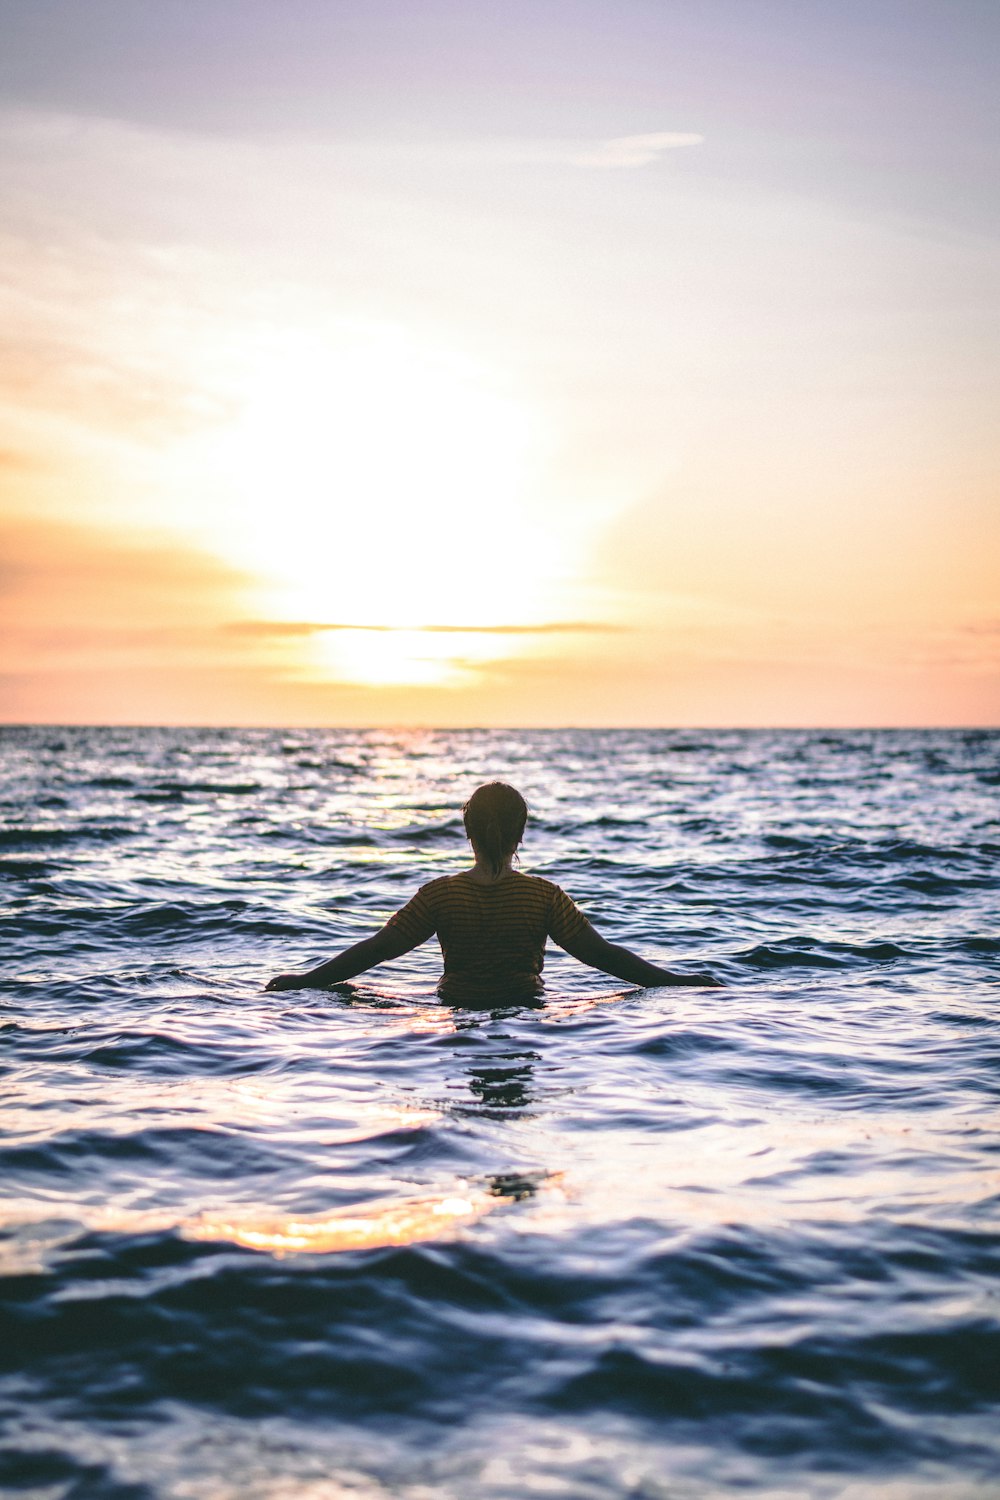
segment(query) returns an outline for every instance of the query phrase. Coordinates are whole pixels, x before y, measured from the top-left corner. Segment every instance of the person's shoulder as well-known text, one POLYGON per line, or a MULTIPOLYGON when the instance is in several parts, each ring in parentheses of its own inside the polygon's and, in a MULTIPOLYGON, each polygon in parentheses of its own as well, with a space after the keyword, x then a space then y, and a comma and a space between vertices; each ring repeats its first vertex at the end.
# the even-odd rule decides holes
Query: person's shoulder
POLYGON ((525 877, 533 880, 548 909, 550 916, 553 920, 572 917, 575 921, 577 917, 583 919, 583 914, 574 898, 559 885, 543 877, 525 877))
POLYGON ((516 879, 531 883, 531 889, 551 900, 566 895, 561 887, 554 882, 544 877, 515 871, 516 879))
POLYGON ((432 906, 450 898, 466 890, 469 883, 463 878, 464 872, 454 875, 437 877, 421 886, 417 894, 426 902, 432 906))

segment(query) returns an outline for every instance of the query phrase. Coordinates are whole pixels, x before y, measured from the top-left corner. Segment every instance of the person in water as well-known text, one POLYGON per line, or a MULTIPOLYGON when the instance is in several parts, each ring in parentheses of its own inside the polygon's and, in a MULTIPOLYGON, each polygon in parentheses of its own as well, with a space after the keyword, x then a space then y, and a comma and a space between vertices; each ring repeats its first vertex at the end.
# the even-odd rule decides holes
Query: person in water
POLYGON ((709 974, 679 974, 660 967, 603 938, 565 892, 545 878, 526 875, 511 868, 528 819, 526 802, 512 786, 497 781, 480 787, 463 807, 464 826, 476 860, 470 869, 426 883, 378 932, 307 972, 279 974, 267 982, 267 990, 318 988, 342 982, 380 963, 396 958, 438 934, 445 968, 437 989, 443 999, 456 1001, 497 992, 531 994, 541 993, 545 942, 549 937, 578 961, 640 986, 711 986, 719 983, 709 974))

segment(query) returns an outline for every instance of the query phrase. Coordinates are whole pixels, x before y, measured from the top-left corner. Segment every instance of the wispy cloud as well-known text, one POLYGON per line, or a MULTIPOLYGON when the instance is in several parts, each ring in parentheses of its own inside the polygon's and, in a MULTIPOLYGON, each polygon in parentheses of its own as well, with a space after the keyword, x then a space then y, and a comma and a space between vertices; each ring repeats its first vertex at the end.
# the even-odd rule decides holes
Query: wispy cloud
POLYGON ((42 463, 40 456, 9 449, 0 449, 0 471, 17 472, 25 472, 32 471, 41 467, 42 463))
POLYGON ((573 165, 588 168, 617 169, 642 167, 655 162, 664 151, 704 143, 704 136, 697 133, 667 131, 610 138, 570 157, 573 165))
POLYGON ((398 148, 411 158, 415 155, 425 159, 440 159, 443 152, 450 159, 478 165, 489 164, 526 166, 569 166, 600 169, 623 169, 644 167, 657 161, 665 151, 704 144, 705 136, 696 132, 661 131, 595 140, 562 138, 471 140, 461 144, 407 144, 398 148))
POLYGON ((386 633, 416 632, 428 634, 485 635, 522 635, 616 633, 627 628, 616 624, 583 621, 551 622, 536 624, 506 624, 484 625, 458 624, 412 624, 407 626, 337 622, 246 620, 228 623, 223 629, 230 634, 259 637, 302 637, 329 632, 356 631, 381 634, 386 633))

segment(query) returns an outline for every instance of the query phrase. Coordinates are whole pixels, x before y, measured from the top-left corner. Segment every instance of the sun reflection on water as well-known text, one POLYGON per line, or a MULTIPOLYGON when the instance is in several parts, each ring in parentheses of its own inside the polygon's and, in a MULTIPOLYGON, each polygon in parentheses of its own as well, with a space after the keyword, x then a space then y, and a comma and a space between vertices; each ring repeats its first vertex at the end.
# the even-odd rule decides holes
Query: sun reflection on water
POLYGON ((560 1188, 562 1174, 541 1172, 505 1173, 488 1180, 488 1187, 465 1185, 449 1193, 404 1196, 354 1208, 308 1214, 281 1213, 265 1205, 231 1205, 184 1215, 164 1208, 147 1209, 85 1204, 74 1201, 51 1201, 46 1219, 39 1222, 37 1201, 14 1199, 5 1205, 0 1220, 0 1271, 7 1275, 43 1271, 48 1251, 64 1240, 68 1224, 76 1223, 91 1232, 133 1235, 176 1233, 191 1241, 231 1244, 281 1257, 299 1254, 324 1254, 398 1246, 447 1239, 499 1208, 535 1196, 541 1187, 560 1188))
POLYGON ((322 1253, 403 1245, 445 1237, 499 1207, 505 1199, 479 1190, 460 1195, 406 1199, 400 1202, 378 1205, 363 1212, 292 1216, 243 1213, 232 1215, 208 1213, 179 1226, 185 1238, 207 1241, 223 1241, 281 1256, 302 1253, 322 1253))

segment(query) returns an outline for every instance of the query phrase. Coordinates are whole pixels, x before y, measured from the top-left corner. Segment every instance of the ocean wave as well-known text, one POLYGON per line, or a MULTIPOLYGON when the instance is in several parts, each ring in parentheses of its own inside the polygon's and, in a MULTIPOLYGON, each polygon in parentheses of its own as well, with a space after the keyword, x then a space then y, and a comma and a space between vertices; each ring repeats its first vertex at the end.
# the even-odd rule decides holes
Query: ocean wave
POLYGON ((21 860, 5 858, 0 858, 0 878, 15 879, 37 879, 48 876, 57 871, 59 867, 50 861, 38 860, 21 860))
POLYGON ((97 825, 87 824, 83 826, 10 826, 0 829, 0 848, 28 848, 42 846, 57 848, 68 846, 94 843, 99 845, 123 840, 132 836, 136 831, 132 825, 97 825))
MULTIPOLYGON (((57 1394, 66 1416, 102 1422, 111 1411, 185 1401, 249 1420, 279 1408, 300 1417, 334 1413, 454 1421, 466 1408, 571 1413, 577 1421, 612 1411, 641 1428, 666 1424, 681 1437, 689 1423, 710 1423, 722 1441, 753 1452, 822 1454, 827 1463, 839 1447, 846 1469, 864 1469, 878 1451, 887 1459, 948 1458, 952 1443, 940 1433, 922 1443, 904 1415, 939 1418, 988 1410, 998 1397, 1000 1327, 994 1318, 968 1317, 942 1324, 932 1295, 909 1307, 901 1297, 891 1327, 869 1327, 875 1301, 911 1263, 875 1236, 870 1257, 845 1284, 844 1263, 819 1242, 729 1233, 658 1249, 653 1225, 634 1221, 615 1239, 587 1236, 559 1275, 565 1246, 534 1234, 519 1241, 520 1254, 508 1257, 470 1243, 395 1246, 280 1262, 256 1251, 183 1240, 171 1232, 124 1237, 90 1232, 67 1245, 56 1271, 33 1277, 30 1292, 4 1311, 1 1369, 22 1371, 57 1394), (816 1330, 806 1310, 833 1274, 845 1295, 846 1320, 838 1332, 816 1330), (29 1348, 26 1370, 14 1355, 29 1348)), ((930 1276, 948 1273, 940 1248, 931 1258, 930 1276)))
POLYGON ((851 967, 851 959, 882 963, 912 956, 911 951, 890 940, 863 943, 825 942, 796 936, 777 943, 762 944, 734 955, 736 961, 760 968, 778 968, 790 966, 836 968, 851 967))

